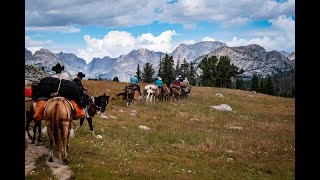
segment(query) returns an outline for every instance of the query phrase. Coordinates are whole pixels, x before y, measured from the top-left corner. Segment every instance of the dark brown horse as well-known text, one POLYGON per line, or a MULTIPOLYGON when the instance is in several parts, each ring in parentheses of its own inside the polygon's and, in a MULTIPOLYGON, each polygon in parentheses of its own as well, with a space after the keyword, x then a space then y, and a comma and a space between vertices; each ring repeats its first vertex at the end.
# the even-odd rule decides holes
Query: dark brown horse
POLYGON ((34 114, 33 103, 34 102, 31 98, 29 99, 25 99, 25 106, 26 124, 25 129, 27 133, 30 140, 32 139, 31 143, 34 144, 35 142, 37 130, 38 130, 38 141, 37 146, 40 145, 41 135, 41 120, 36 120, 33 118, 34 114), (30 133, 29 130, 30 125, 32 122, 32 121, 34 122, 33 131, 33 137, 30 133))
POLYGON ((90 130, 94 136, 94 134, 92 122, 92 118, 95 116, 96 112, 101 111, 99 112, 104 113, 106 109, 106 107, 109 102, 109 100, 110 96, 104 93, 102 96, 94 97, 94 98, 89 100, 89 104, 88 111, 89 117, 84 117, 80 119, 80 124, 75 130, 75 132, 78 128, 82 127, 84 120, 87 119, 90 129, 90 130))
POLYGON ((61 97, 54 97, 50 99, 49 99, 46 104, 44 108, 44 118, 46 121, 47 129, 47 133, 49 137, 50 141, 49 154, 49 162, 53 162, 53 145, 55 141, 55 143, 59 160, 63 157, 63 161, 66 165, 68 163, 67 154, 67 148, 69 141, 71 125, 71 123, 73 119, 73 111, 71 102, 66 99, 67 98, 61 97))
POLYGON ((134 97, 138 95, 135 94, 138 94, 137 89, 137 87, 133 85, 130 85, 128 86, 126 91, 122 93, 119 93, 115 96, 123 96, 123 100, 126 100, 127 104, 127 106, 129 106, 133 104, 134 102, 134 97))

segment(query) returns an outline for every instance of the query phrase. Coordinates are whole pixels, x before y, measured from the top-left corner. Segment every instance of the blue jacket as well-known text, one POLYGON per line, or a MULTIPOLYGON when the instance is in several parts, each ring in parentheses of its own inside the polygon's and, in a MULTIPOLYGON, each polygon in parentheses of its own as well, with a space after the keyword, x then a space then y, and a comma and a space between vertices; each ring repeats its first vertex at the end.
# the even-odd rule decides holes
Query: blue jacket
POLYGON ((137 77, 133 76, 130 78, 130 80, 131 84, 135 85, 137 85, 135 84, 139 82, 137 77))
POLYGON ((161 80, 156 80, 155 83, 157 87, 162 87, 163 83, 163 81, 161 80))

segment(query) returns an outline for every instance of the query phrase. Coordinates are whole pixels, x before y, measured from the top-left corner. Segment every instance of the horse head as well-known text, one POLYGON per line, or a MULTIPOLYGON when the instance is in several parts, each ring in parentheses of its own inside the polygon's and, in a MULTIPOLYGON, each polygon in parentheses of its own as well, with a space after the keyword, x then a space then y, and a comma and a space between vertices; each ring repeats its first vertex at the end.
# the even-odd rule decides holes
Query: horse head
POLYGON ((109 100, 110 96, 105 94, 105 92, 102 96, 94 97, 94 101, 95 105, 99 107, 100 108, 100 112, 104 113, 107 105, 109 102, 109 100))

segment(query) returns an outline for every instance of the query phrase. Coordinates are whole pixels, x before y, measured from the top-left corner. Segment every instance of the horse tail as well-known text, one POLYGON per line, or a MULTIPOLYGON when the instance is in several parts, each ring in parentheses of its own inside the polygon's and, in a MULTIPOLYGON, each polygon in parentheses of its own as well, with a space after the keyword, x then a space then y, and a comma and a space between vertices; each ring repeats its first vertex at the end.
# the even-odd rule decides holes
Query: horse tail
POLYGON ((51 121, 52 125, 52 131, 55 142, 58 149, 60 148, 59 140, 60 138, 58 133, 59 131, 59 123, 60 125, 59 121, 60 117, 59 115, 60 115, 59 113, 60 107, 58 102, 56 102, 54 109, 53 115, 51 116, 53 116, 51 121))

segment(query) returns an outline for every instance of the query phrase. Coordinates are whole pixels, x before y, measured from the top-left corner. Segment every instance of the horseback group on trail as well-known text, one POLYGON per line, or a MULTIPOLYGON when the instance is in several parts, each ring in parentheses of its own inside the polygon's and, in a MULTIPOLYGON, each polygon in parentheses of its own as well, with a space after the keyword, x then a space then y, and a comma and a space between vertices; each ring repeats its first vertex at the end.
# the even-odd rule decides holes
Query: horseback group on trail
POLYGON ((29 139, 33 139, 31 143, 35 143, 36 129, 37 127, 39 132, 38 139, 38 145, 40 144, 41 126, 41 121, 46 120, 47 134, 50 140, 49 158, 49 162, 53 162, 53 154, 52 150, 54 142, 56 144, 58 152, 58 157, 61 161, 62 157, 64 163, 68 163, 67 155, 67 151, 69 147, 69 142, 71 123, 75 120, 81 120, 79 128, 82 124, 85 118, 87 119, 93 135, 94 135, 92 124, 92 117, 99 111, 103 113, 104 112, 110 96, 105 94, 95 97, 89 94, 87 89, 83 85, 81 81, 85 77, 85 73, 79 72, 76 74, 76 78, 71 79, 68 73, 64 71, 64 66, 58 63, 50 69, 56 73, 49 77, 42 78, 39 83, 34 83, 29 87, 25 87, 25 107, 27 121, 26 122, 26 131, 28 134, 29 139), (32 137, 29 132, 29 126, 32 120, 36 123, 33 130, 34 136, 32 137))
POLYGON ((155 98, 156 99, 162 102, 170 100, 171 97, 173 100, 177 100, 181 98, 186 98, 191 89, 191 84, 190 86, 187 76, 183 79, 181 75, 178 76, 175 80, 173 84, 171 86, 171 82, 168 78, 164 83, 161 77, 157 77, 153 84, 149 84, 144 87, 143 92, 142 94, 141 89, 141 88, 139 84, 138 85, 139 81, 137 77, 137 73, 134 73, 130 78, 130 83, 129 85, 125 85, 124 89, 124 92, 118 93, 117 96, 122 96, 122 100, 126 100, 128 106, 134 103, 134 100, 142 99, 146 99, 146 102, 155 102, 155 98))
MULTIPOLYGON (((35 144, 36 132, 38 129, 38 141, 37 145, 40 145, 41 127, 41 121, 44 120, 46 121, 47 134, 50 140, 49 153, 49 162, 53 162, 53 144, 55 143, 57 149, 59 161, 63 159, 63 163, 68 163, 67 154, 69 147, 69 141, 71 126, 74 120, 80 120, 80 124, 76 127, 74 131, 81 127, 85 119, 87 119, 92 135, 95 137, 92 124, 92 119, 97 112, 104 112, 109 101, 110 96, 105 94, 98 96, 94 96, 89 93, 87 88, 81 83, 85 75, 83 72, 78 72, 73 80, 68 73, 64 71, 64 66, 58 63, 50 69, 55 73, 51 76, 43 78, 37 83, 28 84, 25 88, 25 101, 26 123, 25 129, 32 144, 35 144), (33 137, 29 132, 29 126, 32 121, 34 122, 33 137)), ((170 80, 166 79, 166 82, 163 82, 161 77, 157 77, 153 84, 149 84, 145 86, 142 94, 138 78, 135 72, 130 78, 130 84, 125 86, 122 93, 118 93, 117 96, 123 96, 123 99, 127 101, 127 106, 132 105, 135 100, 146 98, 149 102, 157 100, 162 101, 168 101, 172 97, 177 100, 185 94, 190 93, 191 87, 186 77, 183 81, 181 74, 178 76, 172 86, 170 80)))

